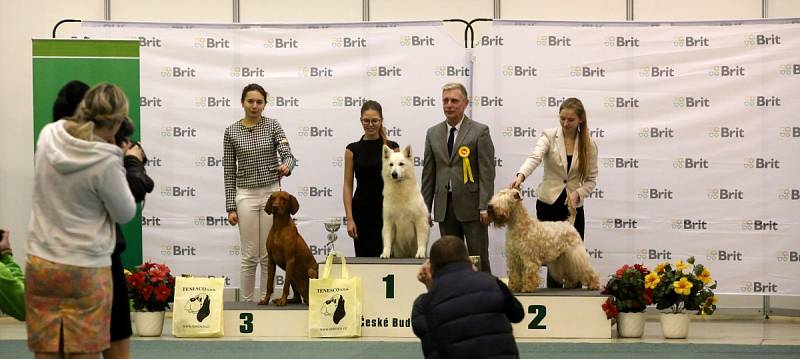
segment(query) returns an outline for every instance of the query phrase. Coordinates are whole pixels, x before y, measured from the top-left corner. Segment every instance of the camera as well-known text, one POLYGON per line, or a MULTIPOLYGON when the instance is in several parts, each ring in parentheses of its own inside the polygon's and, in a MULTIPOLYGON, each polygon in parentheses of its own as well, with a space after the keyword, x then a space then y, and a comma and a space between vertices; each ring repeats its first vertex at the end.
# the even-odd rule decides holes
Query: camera
MULTIPOLYGON (((115 135, 115 143, 121 147, 126 141, 130 142, 129 138, 134 132, 134 128, 133 123, 130 119, 126 117, 122 122, 118 131, 115 135)), ((130 145, 131 148, 135 146, 139 146, 142 151, 142 163, 146 165, 148 160, 146 155, 144 151, 139 142, 132 142, 130 145)))

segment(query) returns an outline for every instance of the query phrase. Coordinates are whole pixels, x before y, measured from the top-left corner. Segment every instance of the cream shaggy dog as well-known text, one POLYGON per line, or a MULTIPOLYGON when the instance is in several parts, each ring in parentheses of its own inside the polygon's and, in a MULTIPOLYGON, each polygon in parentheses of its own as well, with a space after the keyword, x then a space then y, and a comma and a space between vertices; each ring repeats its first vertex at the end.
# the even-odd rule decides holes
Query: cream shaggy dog
POLYGON ((413 158, 410 146, 406 146, 402 152, 395 152, 384 144, 383 151, 382 167, 383 189, 383 227, 382 231, 383 245, 383 251, 379 258, 399 257, 404 258, 425 258, 430 227, 428 211, 417 183, 414 169, 413 158))
POLYGON ((520 192, 515 189, 504 189, 493 196, 488 205, 488 213, 492 222, 498 227, 509 226, 506 235, 506 254, 510 289, 515 292, 533 292, 539 287, 540 281, 538 272, 541 265, 546 264, 551 275, 555 280, 563 283, 565 288, 574 288, 579 283, 584 283, 591 291, 599 288, 598 272, 591 266, 589 257, 577 231, 568 221, 556 222, 541 222, 530 216, 523 205, 520 192))

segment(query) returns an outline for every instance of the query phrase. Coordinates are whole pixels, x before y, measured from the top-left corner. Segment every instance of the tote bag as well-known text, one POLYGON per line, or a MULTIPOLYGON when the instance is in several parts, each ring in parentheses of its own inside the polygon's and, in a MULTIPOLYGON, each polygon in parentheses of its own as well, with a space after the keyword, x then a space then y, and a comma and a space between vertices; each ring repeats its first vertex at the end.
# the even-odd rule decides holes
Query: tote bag
POLYGON ((345 257, 341 256, 341 278, 331 278, 330 273, 333 266, 333 259, 336 254, 332 252, 327 258, 322 275, 319 279, 310 279, 308 324, 309 328, 309 337, 357 337, 361 335, 361 323, 363 292, 361 278, 350 277, 347 269, 345 257))
POLYGON ((172 331, 175 337, 220 337, 224 335, 223 314, 223 300, 224 278, 186 277, 177 277, 175 285, 175 294, 173 306, 172 331))

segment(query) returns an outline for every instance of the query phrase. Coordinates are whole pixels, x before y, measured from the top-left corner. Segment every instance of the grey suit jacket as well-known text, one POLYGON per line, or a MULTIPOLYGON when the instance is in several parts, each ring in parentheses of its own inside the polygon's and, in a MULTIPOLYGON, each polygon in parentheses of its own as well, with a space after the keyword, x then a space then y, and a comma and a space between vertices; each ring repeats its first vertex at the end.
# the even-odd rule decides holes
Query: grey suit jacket
POLYGON ((462 222, 480 220, 480 210, 486 210, 488 202, 493 195, 495 174, 494 148, 488 126, 472 120, 465 116, 454 142, 452 155, 448 156, 447 144, 448 124, 443 121, 429 128, 426 135, 421 188, 422 194, 429 211, 433 210, 433 219, 438 222, 444 221, 447 202, 448 183, 452 184, 453 209, 458 220, 462 222), (470 151, 468 157, 472 171, 474 182, 464 183, 463 160, 457 151, 465 145, 470 151))

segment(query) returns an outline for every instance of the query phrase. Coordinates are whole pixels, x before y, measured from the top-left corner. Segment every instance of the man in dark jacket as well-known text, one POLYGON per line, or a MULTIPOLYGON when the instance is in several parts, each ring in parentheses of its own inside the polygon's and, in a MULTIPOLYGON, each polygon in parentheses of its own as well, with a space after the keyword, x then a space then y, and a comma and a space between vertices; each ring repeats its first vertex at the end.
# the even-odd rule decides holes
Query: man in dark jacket
POLYGON ((426 358, 518 358, 518 351, 512 330, 511 322, 518 323, 524 318, 524 312, 521 304, 511 293, 507 286, 497 278, 489 274, 475 271, 468 256, 464 241, 456 236, 445 236, 433 244, 430 251, 430 260, 422 266, 418 278, 428 289, 428 293, 420 295, 415 301, 412 312, 412 327, 415 334, 421 339, 423 352, 426 358))

